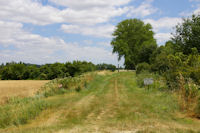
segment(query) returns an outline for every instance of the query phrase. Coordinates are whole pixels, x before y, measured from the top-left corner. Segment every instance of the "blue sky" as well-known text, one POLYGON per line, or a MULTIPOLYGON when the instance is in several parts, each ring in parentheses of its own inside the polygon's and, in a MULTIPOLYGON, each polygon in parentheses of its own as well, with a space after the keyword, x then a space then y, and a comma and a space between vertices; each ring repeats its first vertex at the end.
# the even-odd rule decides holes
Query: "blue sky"
MULTIPOLYGON (((125 19, 136 18, 143 20, 146 23, 150 23, 153 27, 158 44, 163 45, 166 41, 170 39, 174 26, 181 22, 183 17, 191 16, 191 14, 198 14, 200 10, 200 0, 72 0, 4 0, 0 0, 0 63, 3 63, 13 61, 22 61, 28 63, 44 64, 46 63, 63 62, 77 60, 82 60, 91 61, 96 64, 105 62, 106 63, 118 64, 117 56, 116 54, 112 54, 112 48, 110 45, 112 38, 112 34, 115 28, 116 24, 125 19)), ((123 59, 119 63, 121 66, 123 63, 123 59)))

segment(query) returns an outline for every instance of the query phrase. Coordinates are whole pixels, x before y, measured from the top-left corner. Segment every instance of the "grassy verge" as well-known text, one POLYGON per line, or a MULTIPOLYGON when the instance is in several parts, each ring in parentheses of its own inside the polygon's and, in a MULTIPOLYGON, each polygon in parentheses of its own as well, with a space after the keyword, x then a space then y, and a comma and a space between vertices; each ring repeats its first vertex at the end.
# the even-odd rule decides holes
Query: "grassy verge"
POLYGON ((49 104, 43 100, 42 99, 34 98, 13 98, 9 100, 7 104, 2 105, 0 108, 0 128, 4 128, 8 126, 14 125, 17 126, 21 124, 26 124, 29 120, 34 118, 40 114, 41 112, 49 107, 49 104))

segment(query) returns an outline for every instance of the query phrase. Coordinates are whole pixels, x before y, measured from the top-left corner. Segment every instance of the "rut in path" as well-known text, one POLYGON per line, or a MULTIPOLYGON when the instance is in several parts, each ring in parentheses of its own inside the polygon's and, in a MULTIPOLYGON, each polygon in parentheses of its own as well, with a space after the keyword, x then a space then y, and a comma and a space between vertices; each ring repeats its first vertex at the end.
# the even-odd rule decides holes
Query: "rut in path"
POLYGON ((119 99, 119 95, 118 86, 117 79, 115 79, 114 87, 115 91, 115 99, 116 105, 118 103, 119 99))

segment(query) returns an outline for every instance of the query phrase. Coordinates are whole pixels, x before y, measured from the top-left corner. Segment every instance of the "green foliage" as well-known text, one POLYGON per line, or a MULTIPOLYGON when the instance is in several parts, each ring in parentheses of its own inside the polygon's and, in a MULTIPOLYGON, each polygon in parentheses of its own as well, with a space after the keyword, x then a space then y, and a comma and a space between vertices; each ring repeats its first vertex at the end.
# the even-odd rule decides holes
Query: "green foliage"
POLYGON ((0 128, 4 128, 8 126, 15 125, 26 124, 29 120, 33 119, 40 114, 40 112, 48 108, 50 105, 46 102, 45 101, 38 98, 13 98, 9 100, 7 104, 0 106, 0 128))
POLYGON ((175 43, 177 47, 176 48, 177 51, 180 51, 187 55, 189 55, 192 51, 191 49, 195 47, 197 48, 198 52, 200 52, 200 15, 191 15, 193 16, 185 19, 183 19, 183 23, 180 24, 176 26, 176 33, 175 33, 173 38, 172 39, 174 43, 175 43))
POLYGON ((114 37, 111 43, 111 44, 113 48, 113 52, 118 54, 119 59, 121 59, 123 56, 125 60, 125 62, 124 64, 126 69, 135 69, 136 65, 139 63, 145 62, 149 63, 150 61, 150 57, 154 50, 156 49, 157 45, 155 40, 153 36, 154 34, 152 30, 152 28, 150 24, 146 24, 142 21, 137 19, 128 19, 121 22, 117 25, 116 29, 113 34, 114 37))
POLYGON ((171 41, 167 41, 169 42, 165 42, 167 43, 163 46, 158 47, 153 53, 150 60, 151 60, 150 62, 152 71, 154 72, 158 72, 160 74, 164 74, 162 73, 166 72, 169 68, 168 64, 169 65, 168 55, 173 55, 175 54, 174 47, 175 43, 174 45, 171 41))
POLYGON ((136 70, 136 74, 140 74, 140 73, 145 71, 150 72, 151 68, 149 64, 145 62, 143 63, 141 63, 137 65, 136 70))
POLYGON ((96 66, 97 70, 108 70, 115 71, 116 70, 116 66, 111 64, 107 64, 103 63, 104 64, 97 64, 96 66))
POLYGON ((96 70, 108 70, 115 71, 116 69, 116 67, 114 65, 110 64, 102 64, 94 65, 93 63, 84 61, 74 61, 71 63, 72 62, 61 63, 47 64, 39 66, 39 65, 28 64, 22 63, 23 62, 17 63, 13 62, 0 65, 0 79, 5 80, 21 80, 32 79, 51 80, 57 78, 62 78, 71 76, 72 77, 80 75, 86 72, 90 72, 96 70))
POLYGON ((42 95, 46 97, 47 97, 59 94, 63 94, 72 90, 80 91, 81 89, 86 88, 88 84, 95 76, 95 74, 91 73, 85 74, 74 77, 68 77, 57 79, 55 79, 49 82, 42 87, 41 90, 38 91, 38 94, 42 95))

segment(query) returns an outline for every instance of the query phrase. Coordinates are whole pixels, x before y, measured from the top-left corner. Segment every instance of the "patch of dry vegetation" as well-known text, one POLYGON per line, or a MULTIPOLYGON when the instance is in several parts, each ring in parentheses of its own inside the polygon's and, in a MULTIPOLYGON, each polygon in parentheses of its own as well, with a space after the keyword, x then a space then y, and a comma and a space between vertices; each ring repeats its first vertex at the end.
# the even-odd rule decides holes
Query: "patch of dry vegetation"
POLYGON ((113 72, 106 70, 102 70, 104 71, 97 71, 97 74, 100 75, 108 75, 111 74, 109 75, 113 74, 113 72))
POLYGON ((4 103, 6 101, 11 97, 15 97, 17 96, 22 97, 26 97, 33 96, 41 87, 42 86, 48 82, 50 82, 47 80, 7 80, 3 81, 0 81, 0 103, 4 103))

